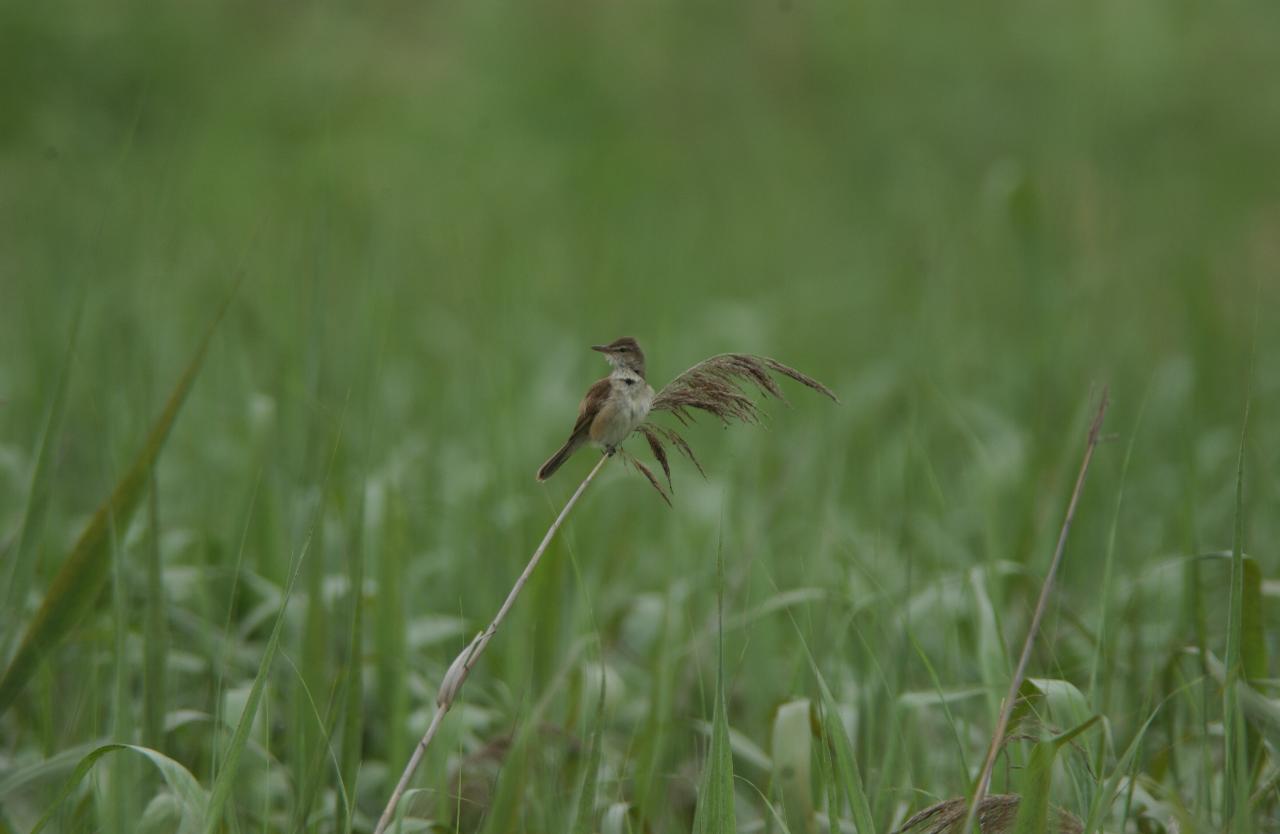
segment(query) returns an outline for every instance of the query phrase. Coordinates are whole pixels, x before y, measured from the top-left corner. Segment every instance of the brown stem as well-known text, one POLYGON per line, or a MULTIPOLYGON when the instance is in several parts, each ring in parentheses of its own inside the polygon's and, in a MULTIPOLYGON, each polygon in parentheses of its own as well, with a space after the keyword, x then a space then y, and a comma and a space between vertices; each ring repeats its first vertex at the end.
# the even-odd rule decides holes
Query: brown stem
POLYGON ((994 733, 961 830, 966 834, 972 832, 978 809, 987 792, 995 761, 1003 742, 1017 694, 1025 677, 1026 670, 1063 554, 1067 538, 1093 455, 1098 443, 1104 416, 1109 405, 1108 390, 1104 387, 1097 413, 1090 427, 1086 449, 1050 566, 1039 597, 1009 689, 1003 702, 994 733))
POLYGON ((391 822, 397 807, 427 749, 470 672, 516 601, 557 531, 591 482, 609 458, 602 455, 599 461, 577 488, 548 530, 493 620, 454 660, 441 683, 437 701, 437 708, 425 734, 418 743, 397 784, 375 829, 375 834, 384 834, 391 822))

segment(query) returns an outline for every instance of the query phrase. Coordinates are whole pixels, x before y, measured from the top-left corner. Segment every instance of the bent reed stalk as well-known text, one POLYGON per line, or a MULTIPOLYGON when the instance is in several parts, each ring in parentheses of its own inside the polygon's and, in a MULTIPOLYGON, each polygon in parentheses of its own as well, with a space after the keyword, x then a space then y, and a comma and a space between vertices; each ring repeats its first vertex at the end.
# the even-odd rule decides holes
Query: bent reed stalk
POLYGON ((425 733, 416 746, 375 828, 375 834, 384 834, 394 817, 396 809, 426 751, 470 672, 506 617, 560 527, 609 457, 604 454, 577 488, 549 528, 501 607, 489 625, 479 633, 455 659, 442 680, 437 698, 437 708, 425 733))
MULTIPOLYGON (((770 357, 728 352, 705 359, 674 378, 655 395, 649 413, 668 412, 684 427, 694 422, 694 410, 709 413, 726 425, 735 422, 750 424, 762 422, 763 412, 752 395, 785 401, 783 393, 771 373, 788 378, 839 402, 833 391, 823 383, 770 357)), ((577 488, 547 532, 493 620, 452 662, 440 685, 435 712, 424 736, 418 743, 373 833, 383 834, 389 826, 412 777, 468 675, 515 602, 560 526, 610 456, 604 454, 577 488)), ((646 420, 634 430, 644 436, 671 489, 671 472, 666 447, 668 443, 706 475, 692 450, 679 431, 646 420)), ((619 448, 623 458, 642 474, 670 507, 672 501, 652 471, 634 456, 619 448)))

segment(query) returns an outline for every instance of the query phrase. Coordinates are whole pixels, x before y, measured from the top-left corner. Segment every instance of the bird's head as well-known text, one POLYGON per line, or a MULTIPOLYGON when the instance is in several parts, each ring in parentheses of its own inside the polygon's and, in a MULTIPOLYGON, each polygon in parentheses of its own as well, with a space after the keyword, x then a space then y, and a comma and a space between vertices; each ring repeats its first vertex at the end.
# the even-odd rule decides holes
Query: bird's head
POLYGON ((613 367, 633 370, 643 378, 645 370, 645 360, 643 352, 634 338, 628 337, 623 337, 605 345, 592 345, 593 350, 603 353, 613 367))

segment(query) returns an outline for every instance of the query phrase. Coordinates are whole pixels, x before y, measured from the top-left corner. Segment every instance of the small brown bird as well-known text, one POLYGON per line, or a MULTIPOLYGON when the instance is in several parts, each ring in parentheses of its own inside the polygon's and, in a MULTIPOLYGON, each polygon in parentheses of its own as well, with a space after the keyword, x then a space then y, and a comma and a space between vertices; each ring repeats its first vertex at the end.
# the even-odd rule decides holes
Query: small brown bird
POLYGON ((606 454, 612 455, 620 444, 643 422, 649 411, 654 395, 653 388, 645 381, 645 357, 635 339, 625 336, 607 345, 594 345, 592 349, 603 353, 613 368, 612 374, 591 385, 579 406, 578 417, 568 439, 538 470, 537 479, 544 482, 583 444, 590 441, 603 448, 606 454))

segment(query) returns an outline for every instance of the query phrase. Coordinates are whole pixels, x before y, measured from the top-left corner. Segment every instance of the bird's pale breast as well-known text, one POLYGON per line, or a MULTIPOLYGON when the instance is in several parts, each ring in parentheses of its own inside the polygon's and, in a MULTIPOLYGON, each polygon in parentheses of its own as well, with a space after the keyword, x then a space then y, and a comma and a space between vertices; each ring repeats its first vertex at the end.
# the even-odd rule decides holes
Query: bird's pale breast
POLYGON ((615 376, 612 380, 610 396, 593 422, 590 431, 592 440, 605 446, 615 446, 625 440, 647 416, 653 399, 653 390, 643 379, 636 376, 615 376))

